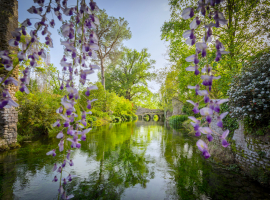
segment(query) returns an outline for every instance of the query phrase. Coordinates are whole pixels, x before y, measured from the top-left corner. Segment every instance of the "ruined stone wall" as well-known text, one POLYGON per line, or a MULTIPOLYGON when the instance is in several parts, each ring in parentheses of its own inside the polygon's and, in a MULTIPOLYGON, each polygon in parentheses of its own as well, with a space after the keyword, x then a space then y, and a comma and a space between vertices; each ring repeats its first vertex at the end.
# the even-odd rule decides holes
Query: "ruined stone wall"
POLYGON ((208 146, 209 146, 209 150, 211 155, 212 155, 213 159, 217 161, 218 162, 222 162, 228 164, 233 164, 235 161, 235 155, 232 151, 231 146, 226 147, 226 148, 222 146, 220 137, 215 133, 217 133, 221 135, 224 132, 223 129, 217 126, 217 118, 218 117, 214 116, 210 125, 210 128, 215 132, 211 135, 213 136, 213 141, 210 142, 208 146))
POLYGON ((250 168, 254 167, 269 168, 270 170, 270 140, 269 135, 263 136, 257 136, 255 137, 247 135, 244 135, 244 126, 242 122, 240 122, 239 125, 239 129, 235 130, 234 135, 232 140, 236 142, 232 146, 236 156, 235 157, 236 161, 241 164, 241 166, 247 170, 247 172, 250 168))
MULTIPOLYGON (((18 0, 0 0, 0 50, 8 50, 12 53, 17 53, 18 49, 13 47, 9 47, 8 42, 12 37, 11 32, 18 28, 18 0)), ((15 147, 17 146, 17 132, 18 112, 13 108, 6 109, 5 108, 0 110, 0 150, 3 150, 15 147)), ((16 91, 19 89, 16 86, 12 85, 8 87, 8 88, 11 95, 14 100, 16 100, 14 96, 16 91)), ((3 67, 0 67, 0 76, 3 77, 8 73, 3 67)), ((18 80, 18 70, 14 70, 12 76, 18 80)), ((2 91, 3 87, 2 85, 0 89, 2 91)))
MULTIPOLYGON (((239 121, 239 127, 234 133, 230 147, 225 148, 221 146, 221 141, 217 135, 212 138, 214 138, 209 147, 210 149, 210 153, 216 154, 215 157, 221 156, 225 156, 225 160, 229 163, 235 161, 243 170, 248 172, 251 169, 255 167, 262 168, 270 170, 270 139, 269 135, 263 136, 256 136, 256 137, 244 134, 244 127, 243 122, 239 121), (227 159, 226 156, 230 156, 227 159), (233 153, 233 157, 231 156, 233 153)), ((211 129, 220 134, 224 133, 222 129, 216 125, 217 121, 216 116, 210 125, 211 129)))
POLYGON ((178 100, 177 98, 173 98, 172 101, 173 110, 172 115, 182 115, 183 114, 182 110, 183 106, 183 103, 178 100))

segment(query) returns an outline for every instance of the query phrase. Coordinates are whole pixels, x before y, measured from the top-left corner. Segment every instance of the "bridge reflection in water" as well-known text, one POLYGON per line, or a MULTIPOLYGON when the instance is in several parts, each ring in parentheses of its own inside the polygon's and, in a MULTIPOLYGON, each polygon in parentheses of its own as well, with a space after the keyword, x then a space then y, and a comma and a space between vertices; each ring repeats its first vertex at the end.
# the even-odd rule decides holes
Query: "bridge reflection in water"
POLYGON ((158 118, 157 122, 158 121, 164 121, 165 117, 164 116, 164 111, 159 109, 150 109, 138 107, 136 114, 138 116, 138 120, 142 120, 146 118, 149 118, 148 122, 149 121, 154 121, 154 116, 157 116, 158 118))

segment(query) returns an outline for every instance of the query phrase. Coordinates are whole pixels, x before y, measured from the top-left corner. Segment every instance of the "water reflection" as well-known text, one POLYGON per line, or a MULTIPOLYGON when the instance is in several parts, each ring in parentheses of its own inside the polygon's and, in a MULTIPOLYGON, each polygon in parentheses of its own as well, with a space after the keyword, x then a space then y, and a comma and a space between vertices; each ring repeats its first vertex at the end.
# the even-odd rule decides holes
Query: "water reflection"
MULTIPOLYGON (((136 123, 111 124, 107 126, 95 127, 92 132, 88 134, 87 141, 83 142, 80 150, 75 150, 72 154, 75 166, 71 169, 78 177, 66 187, 67 191, 74 194, 76 199, 191 199, 266 199, 270 197, 267 191, 249 180, 238 175, 221 170, 214 169, 202 159, 195 145, 195 141, 182 133, 165 127, 163 122, 145 122, 141 121, 136 123)), ((1 189, 0 198, 5 199, 57 199, 57 183, 51 183, 54 175, 51 171, 54 161, 44 154, 51 148, 56 146, 58 141, 54 138, 42 138, 36 142, 25 143, 21 149, 0 153, 0 183, 1 189)))

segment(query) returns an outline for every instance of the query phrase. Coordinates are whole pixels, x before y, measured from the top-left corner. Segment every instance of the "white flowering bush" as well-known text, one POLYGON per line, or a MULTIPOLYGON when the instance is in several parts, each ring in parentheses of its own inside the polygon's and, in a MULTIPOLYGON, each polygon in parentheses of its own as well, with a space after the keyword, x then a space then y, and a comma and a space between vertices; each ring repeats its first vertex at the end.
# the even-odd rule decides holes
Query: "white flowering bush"
POLYGON ((245 64, 242 71, 240 75, 235 78, 234 79, 231 84, 231 87, 228 92, 229 97, 230 101, 229 104, 229 108, 232 117, 240 119, 248 118, 253 121, 263 121, 268 120, 270 112, 270 53, 266 53, 258 58, 257 58, 251 62, 245 64))

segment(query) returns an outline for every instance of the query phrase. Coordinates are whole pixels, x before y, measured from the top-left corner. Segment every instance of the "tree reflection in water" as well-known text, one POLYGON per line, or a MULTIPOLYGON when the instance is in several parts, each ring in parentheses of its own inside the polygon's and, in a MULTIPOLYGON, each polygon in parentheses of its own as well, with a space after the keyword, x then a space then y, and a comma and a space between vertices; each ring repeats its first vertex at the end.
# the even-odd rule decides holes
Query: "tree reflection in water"
MULTIPOLYGON (((75 195, 75 199, 170 199, 240 199, 267 199, 269 196, 267 191, 246 178, 236 174, 222 170, 214 169, 203 159, 198 151, 192 138, 182 133, 166 127, 161 123, 140 121, 136 123, 111 124, 107 126, 95 127, 82 145, 81 149, 75 150, 70 157, 76 160, 73 172, 79 176, 66 185, 67 190, 75 195)), ((22 148, 8 152, 0 153, 0 175, 1 199, 36 199, 37 195, 45 199, 56 199, 58 183, 51 183, 53 176, 52 170, 53 162, 44 154, 58 142, 53 138, 41 138, 34 142, 24 144, 22 148)))

